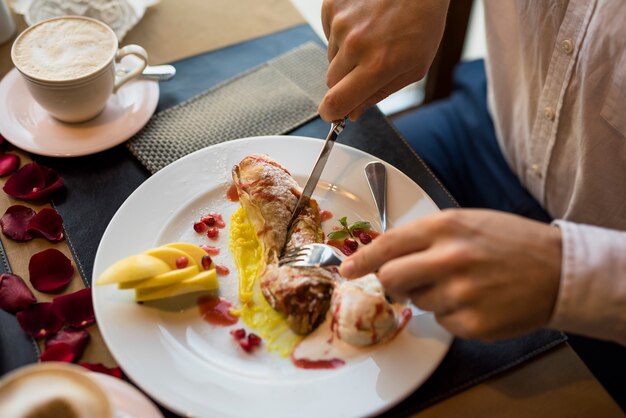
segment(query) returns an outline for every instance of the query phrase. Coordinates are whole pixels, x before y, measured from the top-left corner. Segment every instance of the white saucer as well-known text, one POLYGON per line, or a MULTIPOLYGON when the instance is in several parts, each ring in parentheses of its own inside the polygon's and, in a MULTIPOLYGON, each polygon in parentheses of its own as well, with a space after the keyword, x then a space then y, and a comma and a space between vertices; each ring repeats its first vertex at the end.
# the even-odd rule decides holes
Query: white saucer
POLYGON ((86 374, 102 387, 109 396, 117 413, 117 417, 140 418, 163 418, 163 416, 157 407, 140 391, 128 383, 120 379, 109 376, 105 374, 93 372, 89 372, 86 374))
POLYGON ((18 71, 14 67, 0 82, 0 134, 17 147, 35 154, 58 157, 71 157, 91 154, 108 149, 125 141, 141 129, 148 121, 154 112, 159 98, 158 82, 146 80, 133 80, 121 88, 116 94, 111 96, 104 111, 97 117, 89 121, 77 124, 63 123, 53 118, 40 106, 34 101, 18 71))

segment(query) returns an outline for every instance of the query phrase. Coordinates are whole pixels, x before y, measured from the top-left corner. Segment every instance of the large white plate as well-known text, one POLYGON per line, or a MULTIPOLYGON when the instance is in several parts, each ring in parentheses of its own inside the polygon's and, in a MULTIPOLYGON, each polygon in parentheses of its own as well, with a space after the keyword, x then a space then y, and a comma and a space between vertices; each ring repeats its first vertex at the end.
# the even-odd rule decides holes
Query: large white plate
MULTIPOLYGON (((119 364, 130 378, 157 401, 182 415, 216 417, 240 416, 303 417, 360 416, 376 414, 392 406, 414 391, 435 369, 449 348, 452 337, 437 324, 431 314, 415 314, 408 326, 398 337, 368 354, 335 370, 306 370, 295 368, 288 359, 260 350, 249 356, 239 349, 227 333, 228 328, 212 326, 202 320, 192 298, 139 305, 132 301, 132 292, 119 290, 112 286, 95 286, 93 290, 94 305, 98 324, 108 347, 119 364)), ((232 166, 251 153, 266 153, 285 166, 300 183, 304 182, 322 145, 319 139, 274 136, 242 139, 203 149, 181 159, 161 170, 140 186, 119 209, 104 234, 95 259, 94 278, 108 266, 122 258, 168 242, 210 243, 206 236, 193 232, 192 223, 208 211, 220 211, 227 222, 239 204, 227 201, 225 194, 231 182, 230 173, 232 166)), ((363 172, 364 165, 377 158, 353 148, 336 144, 314 195, 321 207, 332 212, 336 219, 325 223, 325 229, 329 230, 338 218, 345 215, 351 220, 371 220, 378 228, 377 214, 363 172)), ((424 191, 400 171, 388 165, 388 203, 390 225, 397 226, 439 210, 424 191)), ((231 274, 220 279, 220 295, 236 302, 236 271, 227 249, 228 231, 223 229, 217 245, 223 250, 216 260, 231 268, 231 274)))

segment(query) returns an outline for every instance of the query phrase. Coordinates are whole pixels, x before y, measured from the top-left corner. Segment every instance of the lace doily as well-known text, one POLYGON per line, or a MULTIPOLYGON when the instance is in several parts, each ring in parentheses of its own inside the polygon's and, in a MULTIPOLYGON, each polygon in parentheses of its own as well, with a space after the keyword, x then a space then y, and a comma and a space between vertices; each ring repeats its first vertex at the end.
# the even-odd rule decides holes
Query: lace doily
POLYGON ((156 4, 159 0, 11 0, 11 6, 16 13, 23 14, 27 24, 31 25, 47 18, 69 15, 80 15, 97 19, 109 25, 116 33, 120 41, 131 28, 142 18, 147 7, 156 4))

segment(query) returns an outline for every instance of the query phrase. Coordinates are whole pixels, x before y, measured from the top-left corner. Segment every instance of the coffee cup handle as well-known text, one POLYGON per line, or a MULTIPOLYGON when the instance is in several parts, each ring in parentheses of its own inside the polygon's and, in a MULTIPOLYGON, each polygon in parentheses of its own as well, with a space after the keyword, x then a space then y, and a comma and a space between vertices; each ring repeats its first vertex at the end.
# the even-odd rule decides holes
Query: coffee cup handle
POLYGON ((134 55, 141 59, 143 63, 139 65, 134 69, 123 75, 116 75, 113 89, 113 93, 116 93, 121 86, 140 75, 147 65, 148 61, 148 53, 140 46, 132 44, 131 45, 127 45, 117 51, 115 59, 117 63, 125 56, 130 55, 134 55))

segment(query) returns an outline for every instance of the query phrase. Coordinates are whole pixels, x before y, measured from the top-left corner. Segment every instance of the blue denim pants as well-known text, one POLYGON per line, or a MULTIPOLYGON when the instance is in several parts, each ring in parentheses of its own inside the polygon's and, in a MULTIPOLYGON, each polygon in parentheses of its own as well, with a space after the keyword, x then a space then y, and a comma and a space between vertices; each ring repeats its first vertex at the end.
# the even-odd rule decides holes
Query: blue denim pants
POLYGON ((395 125, 412 146, 441 180, 462 207, 489 208, 514 213, 540 221, 548 222, 552 219, 541 206, 522 185, 505 160, 497 142, 493 123, 487 108, 487 84, 483 59, 459 64, 455 70, 452 94, 447 98, 422 107, 415 111, 401 116, 394 121, 395 125))

